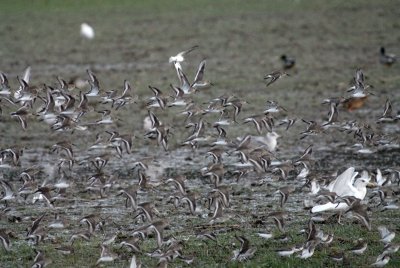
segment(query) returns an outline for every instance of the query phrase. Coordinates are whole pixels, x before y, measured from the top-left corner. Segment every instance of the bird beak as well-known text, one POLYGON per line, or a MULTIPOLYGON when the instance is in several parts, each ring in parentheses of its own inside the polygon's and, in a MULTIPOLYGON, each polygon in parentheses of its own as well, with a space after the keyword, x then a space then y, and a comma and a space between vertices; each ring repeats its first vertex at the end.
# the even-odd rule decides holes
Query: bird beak
POLYGON ((373 182, 369 182, 367 185, 368 188, 375 188, 379 186, 377 183, 373 182))

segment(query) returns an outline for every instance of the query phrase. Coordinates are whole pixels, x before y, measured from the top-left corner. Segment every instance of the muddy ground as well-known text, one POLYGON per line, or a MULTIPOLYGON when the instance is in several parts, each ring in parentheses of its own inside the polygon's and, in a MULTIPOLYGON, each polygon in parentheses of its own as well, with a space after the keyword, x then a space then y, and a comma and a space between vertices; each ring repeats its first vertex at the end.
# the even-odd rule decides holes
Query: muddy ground
MULTIPOLYGON (((200 47, 187 56, 184 67, 189 77, 193 77, 200 60, 207 59, 205 77, 214 84, 211 88, 197 93, 192 98, 201 106, 220 95, 233 95, 246 101, 237 123, 227 128, 227 137, 231 139, 248 134, 257 135, 255 128, 241 121, 248 116, 262 113, 268 100, 275 100, 288 111, 276 116, 276 123, 286 117, 299 119, 289 131, 277 126, 273 129, 280 135, 276 156, 280 160, 296 159, 311 143, 313 147, 310 177, 324 178, 345 167, 354 166, 357 170, 398 169, 400 165, 399 142, 400 121, 389 124, 375 124, 383 111, 386 99, 391 99, 394 115, 400 110, 400 63, 387 67, 379 63, 379 48, 384 45, 388 51, 399 54, 400 26, 398 5, 392 1, 332 1, 328 3, 316 1, 285 1, 276 3, 271 1, 220 1, 172 2, 144 1, 139 3, 103 1, 8 1, 0 3, 0 71, 6 73, 13 89, 18 88, 17 75, 21 76, 28 65, 32 67, 31 84, 55 85, 57 75, 67 80, 78 77, 87 79, 86 69, 91 69, 99 79, 102 90, 122 89, 124 79, 129 80, 139 97, 137 102, 113 111, 113 117, 120 119, 111 125, 90 127, 87 131, 55 132, 33 115, 28 116, 28 127, 24 132, 17 120, 8 115, 17 108, 1 101, 3 112, 0 117, 0 148, 23 148, 19 166, 2 167, 0 171, 4 180, 10 181, 16 190, 23 185, 18 175, 26 168, 36 165, 42 170, 35 178, 39 185, 45 182, 53 185, 58 180, 57 165, 63 156, 50 150, 55 143, 65 140, 72 140, 75 162, 71 170, 63 167, 71 185, 64 200, 58 200, 52 209, 43 201, 32 202, 33 195, 10 202, 11 211, 1 215, 0 227, 14 231, 10 253, 0 247, 0 267, 26 267, 34 263, 34 249, 42 250, 46 258, 53 262, 48 267, 93 267, 100 255, 100 244, 107 238, 117 233, 116 239, 109 247, 120 257, 112 263, 100 265, 112 267, 127 267, 133 252, 118 245, 137 228, 144 225, 133 210, 124 206, 124 198, 117 195, 120 190, 139 181, 134 163, 146 157, 154 157, 149 169, 150 182, 157 185, 167 178, 182 174, 187 176, 186 187, 198 195, 199 216, 189 215, 187 205, 176 208, 166 200, 177 192, 171 184, 139 190, 138 202, 152 201, 159 212, 154 219, 169 219, 170 227, 164 234, 184 240, 183 255, 195 257, 192 266, 307 267, 332 267, 344 265, 327 257, 333 252, 345 252, 347 267, 363 267, 373 263, 383 249, 376 227, 383 224, 398 232, 399 210, 382 211, 370 188, 366 198, 370 203, 371 232, 350 217, 344 219, 344 225, 338 225, 334 219, 318 226, 326 232, 335 234, 331 245, 318 247, 312 259, 304 260, 295 257, 281 258, 274 251, 304 241, 304 236, 298 232, 306 227, 311 214, 302 207, 304 199, 312 200, 307 187, 300 189, 304 182, 295 178, 301 169, 293 170, 286 179, 270 169, 261 173, 251 172, 237 181, 233 173, 237 157, 228 154, 223 157, 226 172, 221 182, 230 186, 231 205, 225 209, 223 219, 213 224, 206 205, 207 195, 214 187, 200 170, 212 161, 205 156, 209 146, 203 145, 194 151, 180 145, 190 134, 184 126, 180 108, 169 108, 164 111, 154 110, 158 117, 172 127, 168 151, 145 139, 142 122, 147 114, 146 101, 151 95, 148 85, 155 86, 170 94, 169 83, 178 83, 174 68, 167 62, 170 56, 195 45, 200 47), (372 125, 376 133, 392 141, 389 146, 365 146, 374 153, 368 154, 358 153, 353 135, 330 128, 325 134, 299 139, 306 126, 300 119, 324 122, 330 109, 320 103, 326 98, 344 96, 357 67, 362 69, 373 92, 363 107, 351 112, 339 107, 339 122, 354 120, 372 125), (275 190, 290 184, 297 189, 289 198, 283 210, 289 212, 285 228, 290 241, 259 239, 257 232, 268 231, 280 235, 268 213, 281 210, 275 190), (132 153, 119 158, 114 150, 87 150, 104 130, 134 134, 132 153), (67 244, 72 234, 87 229, 78 221, 88 214, 96 214, 106 222, 103 230, 97 230, 91 240, 74 242, 75 254, 64 256, 53 248, 67 244), (104 171, 113 183, 102 196, 96 191, 87 191, 91 176, 96 172, 87 161, 108 151, 111 156, 104 171), (283 53, 296 58, 296 68, 287 71, 291 74, 266 88, 263 78, 265 74, 282 68, 280 58, 283 53), (257 249, 254 257, 243 263, 231 262, 232 251, 240 246, 234 234, 246 236, 257 249), (24 239, 33 219, 44 214, 43 226, 48 234, 37 246, 24 239), (361 237, 368 241, 369 247, 364 256, 356 256, 349 253, 353 241, 361 237), (92 40, 86 40, 79 35, 79 25, 86 21, 94 27, 97 36, 92 40), (47 228, 56 213, 68 222, 68 226, 60 231, 47 228), (198 231, 217 231, 217 242, 195 238, 198 231)), ((146 268, 156 266, 158 260, 137 252, 137 257, 146 268)), ((143 252, 151 252, 156 246, 155 238, 150 238, 141 244, 143 252)), ((109 108, 110 104, 99 104, 97 99, 91 103, 96 111, 109 108)), ((387 266, 396 267, 400 265, 400 258, 396 252, 387 266)), ((100 118, 93 112, 84 117, 87 123, 100 118)), ((173 260, 169 266, 188 266, 182 260, 173 260)), ((207 115, 207 122, 212 123, 218 117, 207 115)), ((394 181, 393 191, 399 190, 394 181)), ((4 201, 0 208, 5 209, 4 201)))

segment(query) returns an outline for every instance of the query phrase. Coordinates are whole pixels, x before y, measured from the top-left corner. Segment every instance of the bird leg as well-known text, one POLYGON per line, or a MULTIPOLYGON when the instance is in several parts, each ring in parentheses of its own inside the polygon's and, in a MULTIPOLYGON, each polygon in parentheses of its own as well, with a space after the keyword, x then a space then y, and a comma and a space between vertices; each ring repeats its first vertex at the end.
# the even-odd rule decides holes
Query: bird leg
POLYGON ((344 224, 340 222, 342 214, 342 212, 339 212, 338 219, 337 223, 341 225, 345 225, 344 224))

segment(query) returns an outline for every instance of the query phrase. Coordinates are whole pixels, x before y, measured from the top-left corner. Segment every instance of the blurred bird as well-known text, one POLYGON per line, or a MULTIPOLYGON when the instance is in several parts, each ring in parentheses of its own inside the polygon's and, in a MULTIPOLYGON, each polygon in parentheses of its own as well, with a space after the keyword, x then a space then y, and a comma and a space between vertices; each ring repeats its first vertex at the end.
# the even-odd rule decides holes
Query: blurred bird
POLYGON ((392 54, 386 54, 386 51, 384 47, 381 47, 380 50, 380 56, 379 60, 381 64, 391 67, 390 66, 393 64, 397 61, 397 59, 396 55, 392 54))
POLYGON ((276 150, 277 145, 278 141, 277 141, 280 136, 280 135, 275 132, 268 132, 266 136, 252 136, 253 141, 258 144, 265 147, 268 151, 273 152, 276 150))
POLYGON ((292 57, 288 57, 288 56, 284 54, 282 55, 281 55, 280 59, 281 59, 283 64, 283 68, 286 70, 290 69, 294 67, 296 62, 295 60, 296 59, 292 57))
POLYGON ((88 24, 86 23, 82 23, 80 27, 80 35, 85 38, 90 40, 94 38, 95 37, 95 33, 93 28, 88 24))
POLYGON ((280 207, 282 208, 283 206, 287 201, 289 195, 295 191, 295 187, 294 187, 290 185, 289 186, 285 186, 280 188, 274 193, 279 194, 280 194, 280 207))
POLYGON ((383 115, 378 119, 377 123, 388 122, 392 122, 398 119, 398 118, 393 116, 392 107, 391 101, 388 98, 385 103, 383 115))
POLYGON ((269 74, 265 75, 264 80, 266 80, 270 79, 271 80, 267 82, 266 86, 268 86, 276 81, 280 78, 285 76, 289 76, 290 75, 285 72, 281 71, 277 71, 273 72, 269 74))
POLYGON ((9 238, 8 232, 4 229, 0 229, 0 241, 3 243, 1 243, 6 251, 10 251, 11 244, 9 238))
POLYGON ((365 103, 369 95, 374 95, 374 94, 366 90, 372 86, 364 83, 365 78, 363 73, 361 69, 357 69, 355 77, 353 78, 354 84, 354 85, 350 87, 347 91, 348 92, 352 92, 352 94, 348 97, 343 99, 341 102, 344 108, 345 108, 349 111, 352 111, 361 108, 365 103))
POLYGON ((384 250, 377 258, 377 260, 385 258, 384 257, 384 256, 396 253, 400 248, 400 244, 390 244, 390 243, 385 245, 384 250))
POLYGON ((355 254, 359 255, 363 254, 366 250, 368 246, 367 242, 362 239, 360 239, 355 246, 350 249, 351 252, 355 254))
POLYGON ((250 247, 250 241, 246 238, 244 236, 240 236, 236 235, 236 239, 240 241, 241 245, 240 249, 232 251, 234 255, 231 260, 233 261, 236 260, 240 262, 240 261, 244 261, 251 258, 254 254, 256 252, 256 248, 254 247, 250 247))
POLYGON ((117 255, 111 252, 105 245, 101 245, 101 251, 100 258, 97 260, 96 265, 98 265, 102 262, 113 262, 116 258, 117 260, 117 255))
POLYGON ((7 77, 6 76, 4 73, 0 72, 0 95, 10 95, 11 93, 10 88, 7 77))
POLYGON ((385 244, 387 244, 389 243, 393 240, 395 236, 395 232, 389 230, 387 227, 383 226, 379 226, 378 228, 379 234, 380 232, 381 240, 379 240, 385 244))
POLYGON ((381 259, 377 259, 376 262, 370 265, 372 267, 382 267, 386 265, 390 260, 390 256, 388 255, 385 256, 381 259))
MULTIPOLYGON (((331 192, 335 192, 338 196, 342 197, 347 196, 353 196, 358 199, 363 200, 365 196, 367 191, 366 187, 369 183, 370 177, 367 172, 363 172, 360 178, 356 180, 355 179, 359 172, 355 172, 354 167, 350 167, 344 172, 338 176, 335 180, 331 182, 327 188, 327 190, 331 192)), ((345 202, 341 202, 337 203, 328 202, 328 203, 321 205, 314 206, 310 212, 315 213, 320 212, 328 210, 340 210, 347 209, 349 206, 345 202)))

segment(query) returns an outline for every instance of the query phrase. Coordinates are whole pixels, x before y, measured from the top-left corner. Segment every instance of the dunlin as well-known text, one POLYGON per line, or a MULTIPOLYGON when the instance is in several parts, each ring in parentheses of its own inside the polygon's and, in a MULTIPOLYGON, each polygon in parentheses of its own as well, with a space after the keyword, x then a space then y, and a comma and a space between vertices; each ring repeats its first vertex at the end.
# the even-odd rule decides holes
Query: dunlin
POLYGON ((204 60, 200 62, 199 66, 192 84, 191 83, 191 87, 195 92, 202 89, 205 89, 213 85, 210 81, 204 80, 204 73, 206 64, 206 60, 204 60))
POLYGON ((24 73, 23 78, 18 77, 17 75, 17 79, 19 83, 19 88, 14 93, 14 98, 23 105, 31 101, 33 101, 37 94, 37 88, 29 85, 31 73, 31 67, 29 66, 25 69, 24 73))
POLYGON ((53 248, 55 249, 59 252, 64 255, 69 255, 74 253, 74 249, 73 246, 69 245, 63 245, 65 246, 60 246, 53 248))
POLYGON ((285 203, 287 202, 289 195, 295 191, 295 187, 291 186, 286 186, 282 187, 274 193, 279 193, 280 195, 280 207, 282 208, 285 203))
POLYGON ((135 236, 133 237, 132 237, 127 240, 125 240, 120 243, 121 247, 125 246, 126 247, 130 248, 133 252, 141 252, 140 248, 138 244, 139 240, 140 242, 140 238, 139 236, 135 236))
POLYGON ((397 61, 397 59, 396 55, 392 54, 387 54, 386 51, 385 47, 382 46, 380 49, 380 51, 379 62, 384 65, 389 66, 389 67, 397 61))
POLYGON ((23 130, 25 130, 27 127, 27 118, 26 118, 30 113, 27 106, 23 106, 15 112, 9 114, 13 117, 16 117, 19 121, 23 130))
POLYGON ((272 212, 267 215, 268 218, 272 218, 273 219, 276 226, 280 232, 285 233, 284 227, 285 223, 285 217, 287 217, 287 213, 286 212, 278 211, 276 212, 272 212))
POLYGON ((385 266, 390 260, 392 258, 388 255, 385 256, 381 259, 377 259, 376 262, 371 264, 370 266, 375 267, 381 267, 385 266))
POLYGON ((275 82, 282 77, 287 76, 289 76, 289 74, 283 71, 276 71, 269 74, 265 75, 264 80, 269 80, 271 81, 267 82, 266 86, 268 86, 275 82))
POLYGON ((328 116, 328 121, 325 123, 321 125, 324 127, 329 126, 338 122, 338 114, 337 105, 333 103, 331 103, 330 106, 330 110, 328 116))
POLYGON ((236 234, 235 238, 240 241, 241 244, 240 249, 235 250, 233 251, 233 255, 234 255, 231 260, 234 261, 239 261, 239 262, 247 260, 253 257, 253 256, 257 249, 255 248, 257 247, 252 247, 250 246, 250 242, 246 237, 242 236, 237 236, 236 234))
POLYGON ((302 252, 297 256, 302 259, 307 259, 311 257, 314 253, 316 248, 320 243, 321 242, 317 239, 315 239, 313 240, 307 241, 304 246, 302 252))
POLYGON ((92 214, 85 216, 79 220, 80 224, 82 224, 86 223, 88 228, 89 233, 94 234, 94 233, 97 228, 102 229, 103 224, 104 226, 104 221, 100 219, 99 219, 98 215, 92 214))
POLYGON ((384 110, 384 111, 381 117, 378 119, 377 123, 381 123, 392 122, 396 120, 397 118, 393 116, 392 107, 391 101, 388 98, 385 103, 384 110))
POLYGON ((118 195, 120 195, 124 194, 126 198, 125 203, 125 207, 128 208, 130 202, 131 207, 135 210, 137 209, 137 192, 138 188, 137 185, 133 185, 125 189, 120 190, 118 195))
POLYGON ((6 251, 10 251, 11 245, 11 244, 8 233, 5 229, 0 229, 0 239, 2 243, 1 243, 4 248, 6 251))
POLYGON ((97 260, 96 265, 97 265, 103 262, 113 262, 116 258, 117 260, 117 255, 111 252, 105 245, 101 245, 101 251, 100 258, 97 260))
POLYGON ((84 232, 73 233, 75 234, 71 235, 69 242, 71 243, 71 246, 75 241, 76 240, 81 239, 87 241, 91 240, 89 239, 94 235, 88 231, 82 231, 84 232))
POLYGON ((378 228, 379 234, 380 232, 381 240, 379 240, 385 244, 389 244, 394 239, 395 235, 396 235, 394 231, 390 231, 386 226, 379 226, 378 228))
POLYGON ((7 96, 11 94, 9 83, 6 75, 2 72, 0 72, 0 95, 7 96))
POLYGON ((125 105, 129 103, 135 103, 138 99, 139 98, 137 95, 133 95, 133 90, 129 82, 130 81, 124 80, 124 88, 122 93, 120 96, 116 96, 112 98, 112 107, 116 109, 117 110, 125 105))
POLYGON ((89 96, 91 97, 98 96, 100 92, 100 85, 98 80, 95 74, 89 69, 87 69, 87 73, 89 77, 88 81, 90 86, 90 89, 85 95, 89 97, 89 96))
POLYGON ((283 64, 283 69, 287 70, 290 69, 294 67, 296 63, 295 58, 287 56, 286 54, 282 54, 280 58, 283 64))
POLYGON ((275 250, 279 256, 284 257, 288 257, 293 255, 293 254, 303 250, 303 245, 295 245, 291 247, 286 249, 279 249, 275 250))
POLYGON ((301 120, 308 125, 306 130, 300 133, 301 135, 300 139, 302 140, 303 139, 309 136, 313 136, 317 135, 321 133, 324 133, 324 129, 323 128, 320 124, 315 121, 311 120, 312 121, 308 121, 304 119, 301 120))
POLYGON ((386 244, 383 251, 377 258, 378 259, 383 259, 384 257, 384 256, 393 254, 400 250, 400 244, 395 244, 389 243, 387 244, 386 244))
POLYGON ((166 182, 167 183, 173 182, 178 190, 179 190, 182 195, 185 195, 186 193, 185 184, 186 176, 182 175, 180 175, 170 178, 167 179, 166 182))
POLYGON ((362 255, 366 250, 368 246, 368 243, 362 239, 359 239, 357 242, 357 244, 353 246, 350 250, 352 253, 359 255, 362 255))
POLYGON ((52 261, 48 259, 46 259, 42 251, 40 251, 36 249, 34 249, 36 255, 33 261, 34 262, 32 266, 30 267, 35 268, 42 268, 47 267, 50 263, 51 265, 52 261))
MULTIPOLYGON (((157 244, 159 248, 163 245, 164 241, 163 234, 165 229, 169 226, 169 222, 166 220, 158 220, 140 229, 144 230, 147 233, 153 231, 155 234, 157 242, 157 244)), ((133 232, 136 233, 137 231, 133 232)))
POLYGON ((286 127, 286 131, 291 127, 294 125, 297 120, 297 118, 290 119, 286 118, 286 119, 281 120, 279 124, 279 126, 286 125, 287 125, 286 127))
POLYGON ((370 220, 368 215, 366 206, 361 204, 360 201, 361 200, 356 199, 356 201, 354 201, 350 204, 346 203, 349 207, 349 209, 344 213, 351 211, 351 212, 353 216, 354 217, 361 221, 361 222, 370 232, 372 228, 370 220))
POLYGON ((287 112, 287 110, 276 102, 276 101, 269 100, 268 99, 266 108, 263 113, 266 114, 274 114, 279 113, 283 111, 287 112))
POLYGON ((0 179, 0 184, 3 189, 3 192, 5 194, 1 197, 0 201, 2 201, 6 202, 7 205, 9 201, 16 199, 16 194, 15 194, 11 184, 8 182, 4 180, 0 179))

